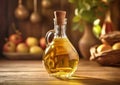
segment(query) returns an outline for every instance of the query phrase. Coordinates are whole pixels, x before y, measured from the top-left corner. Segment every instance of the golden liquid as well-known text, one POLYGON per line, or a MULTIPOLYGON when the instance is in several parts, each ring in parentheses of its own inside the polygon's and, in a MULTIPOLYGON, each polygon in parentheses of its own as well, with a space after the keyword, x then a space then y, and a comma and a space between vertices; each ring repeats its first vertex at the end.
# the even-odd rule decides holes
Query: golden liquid
POLYGON ((79 57, 76 51, 67 38, 55 38, 47 48, 46 48, 44 57, 43 58, 45 67, 50 75, 52 75, 59 78, 68 78, 74 73, 77 68, 78 63, 79 61, 79 57))

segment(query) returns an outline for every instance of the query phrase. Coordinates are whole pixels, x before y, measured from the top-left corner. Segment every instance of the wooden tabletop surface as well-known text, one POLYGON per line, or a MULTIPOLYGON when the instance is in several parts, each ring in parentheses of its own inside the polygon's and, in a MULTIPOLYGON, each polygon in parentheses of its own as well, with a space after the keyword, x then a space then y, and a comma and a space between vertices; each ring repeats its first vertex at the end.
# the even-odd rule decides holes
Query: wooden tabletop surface
POLYGON ((53 77, 50 77, 46 71, 41 61, 42 60, 0 60, 0 85, 63 85, 61 84, 68 85, 120 85, 120 69, 119 67, 115 67, 101 66, 95 62, 88 61, 82 60, 80 60, 77 71, 75 73, 73 77, 72 77, 68 80, 63 80, 57 79, 53 77))

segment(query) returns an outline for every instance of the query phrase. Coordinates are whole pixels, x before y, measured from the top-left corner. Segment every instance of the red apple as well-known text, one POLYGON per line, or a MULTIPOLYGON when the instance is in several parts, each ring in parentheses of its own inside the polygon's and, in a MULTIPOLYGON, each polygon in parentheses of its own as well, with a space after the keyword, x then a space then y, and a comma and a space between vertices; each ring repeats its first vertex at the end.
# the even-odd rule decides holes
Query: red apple
POLYGON ((38 41, 37 38, 33 37, 28 37, 26 40, 26 44, 30 47, 36 45, 38 45, 38 41))
POLYGON ((45 37, 42 37, 42 39, 41 37, 39 42, 42 49, 45 49, 46 48, 46 44, 45 37))
POLYGON ((23 39, 21 35, 16 33, 17 34, 14 34, 10 35, 9 40, 10 41, 16 44, 16 45, 21 42, 23 41, 23 39))
POLYGON ((15 50, 16 46, 13 42, 9 41, 5 43, 3 47, 3 52, 15 52, 15 50))
POLYGON ((21 53, 28 53, 29 51, 29 47, 24 43, 19 43, 16 48, 16 52, 21 53))

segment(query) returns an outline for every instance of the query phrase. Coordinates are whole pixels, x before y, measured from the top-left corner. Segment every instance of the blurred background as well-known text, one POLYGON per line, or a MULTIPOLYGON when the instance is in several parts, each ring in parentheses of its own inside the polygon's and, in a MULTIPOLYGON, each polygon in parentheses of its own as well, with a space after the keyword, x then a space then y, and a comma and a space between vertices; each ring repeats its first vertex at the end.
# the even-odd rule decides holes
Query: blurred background
MULTIPOLYGON (((24 39, 30 36, 33 36, 39 39, 39 38, 44 37, 47 31, 51 29, 53 29, 53 19, 54 17, 53 12, 56 10, 65 10, 67 13, 67 23, 68 21, 67 28, 67 35, 70 40, 74 46, 77 50, 79 54, 81 54, 79 50, 78 43, 83 33, 77 30, 74 30, 73 32, 72 25, 72 19, 74 16, 75 4, 70 3, 68 0, 38 0, 37 3, 37 10, 39 14, 40 18, 40 22, 34 23, 32 23, 30 19, 32 12, 33 14, 34 8, 34 0, 24 0, 22 1, 22 5, 26 7, 26 8, 29 13, 29 15, 24 19, 19 19, 15 17, 15 10, 18 6, 18 4, 19 0, 0 0, 0 53, 2 56, 2 49, 5 42, 5 38, 12 34, 13 33, 15 33, 15 29, 19 30, 22 34, 24 39), (13 25, 14 23, 14 27, 13 25)), ((119 30, 120 28, 120 5, 119 7, 120 1, 118 0, 113 0, 110 4, 111 18, 113 22, 115 29, 119 30)))

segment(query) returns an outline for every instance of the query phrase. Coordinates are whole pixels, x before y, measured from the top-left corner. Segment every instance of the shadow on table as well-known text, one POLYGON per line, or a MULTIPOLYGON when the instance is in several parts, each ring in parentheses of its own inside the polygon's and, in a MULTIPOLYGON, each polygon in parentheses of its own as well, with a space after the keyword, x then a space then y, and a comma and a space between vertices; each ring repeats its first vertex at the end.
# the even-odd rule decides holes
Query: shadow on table
POLYGON ((112 81, 101 79, 94 78, 88 77, 76 76, 74 76, 69 79, 63 79, 65 80, 61 79, 55 79, 53 78, 49 80, 47 79, 43 79, 41 80, 37 79, 33 80, 35 79, 27 80, 18 80, 20 81, 16 80, 11 80, 5 81, 0 83, 0 85, 120 85, 120 84, 119 80, 118 82, 112 81))
POLYGON ((108 80, 101 79, 88 77, 78 76, 74 76, 68 79, 63 79, 65 80, 61 79, 59 80, 61 80, 69 82, 68 85, 120 85, 120 81, 117 82, 108 80))

